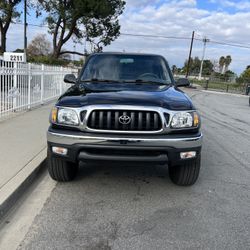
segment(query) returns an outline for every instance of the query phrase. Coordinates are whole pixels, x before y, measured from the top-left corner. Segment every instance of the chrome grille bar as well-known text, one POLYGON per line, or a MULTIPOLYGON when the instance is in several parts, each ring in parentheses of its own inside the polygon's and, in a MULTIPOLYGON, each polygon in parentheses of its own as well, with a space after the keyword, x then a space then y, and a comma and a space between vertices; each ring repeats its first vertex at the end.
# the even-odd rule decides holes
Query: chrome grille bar
POLYGON ((96 130, 99 130, 106 131, 104 130, 115 131, 144 131, 152 132, 161 130, 163 125, 160 115, 156 111, 152 111, 122 110, 93 110, 90 114, 88 118, 87 125, 88 128, 96 130), (128 117, 129 121, 128 123, 122 123, 119 119, 123 116, 128 117))

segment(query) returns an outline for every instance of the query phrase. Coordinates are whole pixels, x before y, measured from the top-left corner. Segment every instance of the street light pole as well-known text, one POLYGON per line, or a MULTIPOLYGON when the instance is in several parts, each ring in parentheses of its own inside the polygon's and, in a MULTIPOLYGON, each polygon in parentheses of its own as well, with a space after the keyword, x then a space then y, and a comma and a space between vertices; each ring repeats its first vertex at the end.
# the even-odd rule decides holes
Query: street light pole
POLYGON ((26 57, 27 49, 27 0, 24 0, 24 53, 26 57))
POLYGON ((202 58, 201 62, 199 75, 198 80, 201 80, 202 75, 203 65, 205 55, 206 43, 209 42, 209 41, 210 40, 205 37, 203 40, 203 51, 202 58))

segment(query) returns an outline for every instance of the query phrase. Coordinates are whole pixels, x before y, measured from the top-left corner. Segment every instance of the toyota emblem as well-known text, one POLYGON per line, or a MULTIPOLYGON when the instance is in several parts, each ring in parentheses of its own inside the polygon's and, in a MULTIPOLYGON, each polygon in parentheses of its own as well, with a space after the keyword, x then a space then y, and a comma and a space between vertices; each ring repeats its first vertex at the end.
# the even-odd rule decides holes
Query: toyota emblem
POLYGON ((126 115, 123 115, 119 117, 119 122, 124 125, 126 125, 130 123, 131 121, 131 117, 130 117, 126 115))

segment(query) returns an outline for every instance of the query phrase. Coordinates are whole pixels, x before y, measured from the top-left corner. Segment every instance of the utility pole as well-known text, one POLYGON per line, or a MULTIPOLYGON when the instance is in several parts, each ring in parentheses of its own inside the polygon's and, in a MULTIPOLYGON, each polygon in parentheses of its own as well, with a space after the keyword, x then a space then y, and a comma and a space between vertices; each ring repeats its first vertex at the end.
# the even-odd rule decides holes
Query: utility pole
MULTIPOLYGON (((76 43, 74 41, 74 44, 73 49, 74 47, 74 52, 76 52, 76 43)), ((73 54, 73 64, 75 61, 75 54, 73 54)))
POLYGON ((24 53, 26 57, 27 49, 27 0, 24 0, 24 53))
POLYGON ((201 62, 199 75, 198 80, 201 80, 202 75, 203 65, 205 55, 206 43, 210 41, 210 40, 205 37, 203 40, 203 51, 202 58, 201 62))
POLYGON ((191 60, 192 50, 194 37, 195 31, 193 31, 192 34, 191 42, 190 47, 189 55, 187 67, 186 78, 188 77, 189 73, 190 64, 191 60))

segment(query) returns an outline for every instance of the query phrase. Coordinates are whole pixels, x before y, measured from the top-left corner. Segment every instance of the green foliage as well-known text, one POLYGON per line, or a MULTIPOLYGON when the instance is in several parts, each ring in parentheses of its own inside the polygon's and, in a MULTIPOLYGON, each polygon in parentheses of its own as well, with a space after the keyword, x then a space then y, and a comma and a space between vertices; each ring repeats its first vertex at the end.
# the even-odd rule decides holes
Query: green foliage
POLYGON ((237 82, 242 83, 250 83, 250 64, 249 67, 248 65, 244 71, 237 80, 237 82))
POLYGON ((41 15, 44 10, 48 15, 45 20, 49 27, 49 31, 53 36, 53 55, 56 59, 60 56, 62 47, 71 37, 76 42, 81 42, 84 37, 93 44, 95 50, 101 50, 103 45, 104 46, 109 44, 119 36, 120 24, 119 26, 118 17, 123 11, 125 3, 123 0, 63 0, 38 0, 37 15, 41 15))
MULTIPOLYGON (((200 70, 201 62, 201 60, 197 57, 193 58, 191 58, 190 63, 190 68, 189 73, 194 75, 198 75, 200 70)), ((204 60, 203 65, 202 75, 211 75, 211 74, 213 71, 213 63, 209 60, 204 60)), ((183 72, 186 72, 187 70, 187 68, 188 60, 186 60, 183 68, 182 69, 183 72)))
POLYGON ((0 3, 0 21, 2 24, 3 25, 9 22, 13 21, 13 19, 21 17, 20 16, 20 11, 19 13, 16 9, 16 5, 20 3, 22 1, 20 0, 1 0, 0 3))
POLYGON ((223 56, 221 56, 219 60, 219 64, 222 69, 225 63, 225 57, 223 56))
POLYGON ((70 62, 62 59, 57 59, 51 56, 29 56, 28 58, 28 62, 31 62, 41 64, 56 65, 63 66, 67 66, 69 63, 70 62))
POLYGON ((122 13, 125 2, 118 0, 111 0, 109 1, 105 0, 103 1, 98 1, 100 4, 99 10, 95 10, 100 13, 98 16, 87 16, 83 18, 83 23, 86 29, 87 42, 88 41, 94 44, 94 51, 102 51, 102 46, 106 46, 116 39, 120 34, 120 27, 119 23, 118 18, 122 13))
POLYGON ((213 63, 209 60, 204 60, 203 65, 202 75, 211 75, 211 74, 213 71, 213 67, 214 67, 213 63))
POLYGON ((227 55, 225 59, 225 64, 227 68, 230 64, 231 64, 232 60, 231 56, 229 55, 227 55))
POLYGON ((232 59, 230 55, 225 56, 227 57, 222 56, 220 57, 219 62, 219 69, 221 74, 225 74, 226 71, 228 71, 228 68, 232 61, 232 59))
POLYGON ((173 74, 174 74, 178 73, 178 69, 176 65, 172 65, 171 69, 173 74))
POLYGON ((20 16, 20 12, 17 11, 16 6, 22 1, 20 0, 0 0, 0 30, 1 38, 0 53, 2 53, 6 51, 6 38, 7 32, 9 28, 11 22, 13 22, 13 20, 18 19, 20 16))
POLYGON ((24 53, 24 49, 17 48, 17 49, 12 52, 19 53, 24 53))
POLYGON ((216 78, 221 79, 223 81, 227 81, 231 78, 236 76, 236 73, 232 72, 234 71, 229 70, 227 71, 223 74, 219 73, 220 72, 215 72, 213 73, 213 77, 216 78))
MULTIPOLYGON (((192 74, 197 74, 199 73, 200 65, 201 62, 199 58, 197 57, 193 58, 190 59, 190 64, 189 73, 192 74)), ((184 64, 184 67, 182 69, 183 72, 187 72, 187 70, 188 60, 186 60, 184 64)))

